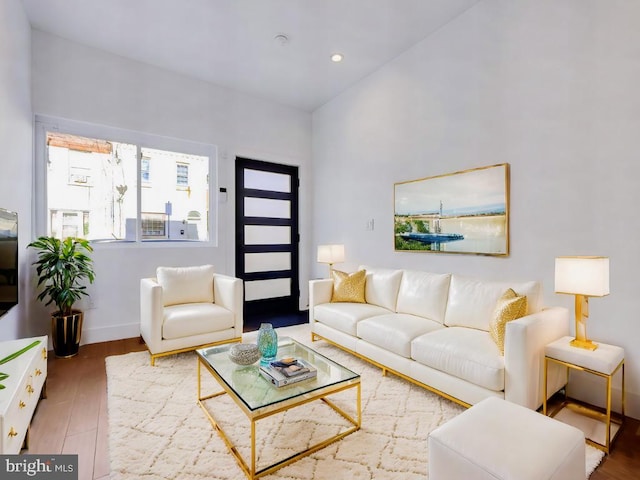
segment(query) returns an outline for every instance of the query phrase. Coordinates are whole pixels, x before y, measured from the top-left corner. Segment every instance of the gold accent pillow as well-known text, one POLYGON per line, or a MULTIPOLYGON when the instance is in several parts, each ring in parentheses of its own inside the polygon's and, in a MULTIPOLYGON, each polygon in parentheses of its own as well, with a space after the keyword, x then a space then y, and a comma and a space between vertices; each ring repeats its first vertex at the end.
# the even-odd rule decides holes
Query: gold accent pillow
POLYGON ((498 301, 489 324, 489 332, 492 339, 496 344, 503 355, 504 353, 504 342, 506 323, 519 318, 525 316, 527 312, 527 297, 518 295, 513 289, 508 289, 498 301))
POLYGON ((366 271, 362 270, 349 274, 341 271, 333 270, 332 269, 333 289, 331 302, 342 302, 365 303, 365 289, 366 271))

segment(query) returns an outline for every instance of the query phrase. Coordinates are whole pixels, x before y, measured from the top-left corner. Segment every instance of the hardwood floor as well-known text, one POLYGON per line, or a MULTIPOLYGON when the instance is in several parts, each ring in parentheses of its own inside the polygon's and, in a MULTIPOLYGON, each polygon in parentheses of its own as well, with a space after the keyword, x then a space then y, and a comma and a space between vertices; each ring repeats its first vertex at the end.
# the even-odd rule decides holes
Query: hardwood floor
POLYGON ((108 449, 107 397, 105 362, 106 357, 145 349, 144 345, 139 343, 138 338, 129 339, 81 346, 78 356, 67 359, 57 359, 51 351, 48 359, 47 398, 40 401, 32 422, 28 449, 23 453, 44 454, 78 454, 79 480, 108 480, 110 471, 108 449))
MULTIPOLYGON (((107 480, 109 476, 108 434, 106 376, 104 361, 106 357, 146 349, 136 338, 81 346, 79 356, 68 359, 58 359, 50 352, 48 363, 47 398, 40 401, 32 423, 29 448, 23 453, 60 454, 79 454, 79 480, 107 480)), ((614 446, 612 453, 606 457, 590 479, 595 480, 612 480, 635 479, 640 477, 640 421, 628 418, 614 446)))

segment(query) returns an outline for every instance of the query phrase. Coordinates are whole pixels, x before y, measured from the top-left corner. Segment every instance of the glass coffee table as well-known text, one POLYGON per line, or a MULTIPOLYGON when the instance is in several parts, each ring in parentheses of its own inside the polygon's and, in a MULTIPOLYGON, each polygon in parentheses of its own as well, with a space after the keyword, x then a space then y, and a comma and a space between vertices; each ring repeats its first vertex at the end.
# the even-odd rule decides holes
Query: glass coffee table
POLYGON ((200 349, 196 351, 198 359, 198 402, 213 426, 218 432, 248 478, 252 480, 271 473, 331 444, 360 429, 361 425, 361 389, 360 376, 339 364, 288 337, 282 337, 278 343, 278 358, 293 357, 305 360, 317 368, 317 377, 282 387, 275 387, 258 373, 259 363, 249 366, 240 366, 232 362, 228 355, 231 344, 200 349), (256 469, 256 425, 259 420, 317 400, 322 401, 347 420, 348 428, 302 451, 269 465, 256 469), (229 395, 248 418, 251 424, 251 460, 247 463, 203 401, 225 394, 229 395), (350 415, 326 397, 353 388, 357 390, 355 415, 350 415), (202 367, 206 368, 224 390, 211 394, 205 395, 201 392, 202 380, 202 367), (243 381, 243 375, 238 375, 239 371, 245 373, 254 369, 252 382, 243 381))

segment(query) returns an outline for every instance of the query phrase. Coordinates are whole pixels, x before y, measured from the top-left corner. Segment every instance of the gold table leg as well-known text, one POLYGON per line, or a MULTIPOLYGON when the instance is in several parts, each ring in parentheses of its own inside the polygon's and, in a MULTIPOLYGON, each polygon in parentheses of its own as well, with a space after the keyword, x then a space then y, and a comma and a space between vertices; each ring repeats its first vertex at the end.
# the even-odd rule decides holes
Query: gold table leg
MULTIPOLYGON (((251 465, 249 466, 223 429, 206 407, 203 401, 227 394, 225 390, 204 396, 201 392, 201 361, 198 357, 198 404, 204 412, 213 427, 218 433, 234 456, 238 464, 249 480, 254 480, 269 474, 317 451, 335 442, 360 429, 362 420, 361 403, 361 382, 351 384, 321 396, 308 398, 298 403, 250 419, 251 425, 251 465), (321 400, 349 422, 353 426, 346 430, 293 455, 258 470, 256 464, 256 427, 257 421, 316 400, 321 400), (357 389, 356 408, 356 418, 354 418, 329 400, 327 396, 355 387, 357 389)), ((210 372, 209 367, 204 365, 210 372)))
POLYGON ((606 374, 592 370, 550 357, 545 357, 544 368, 544 388, 543 413, 551 417, 555 417, 562 409, 566 407, 585 415, 605 423, 605 438, 604 443, 600 443, 589 438, 585 438, 588 444, 609 454, 611 449, 611 445, 621 430, 625 419, 625 390, 624 359, 610 374, 606 374), (568 386, 565 387, 565 398, 563 402, 551 412, 547 414, 547 403, 546 398, 547 392, 548 362, 553 362, 567 367, 567 372, 571 369, 590 373, 606 380, 606 401, 605 414, 589 406, 582 405, 567 397, 568 386), (620 419, 613 420, 612 409, 612 379, 620 369, 622 375, 621 382, 622 394, 620 419), (614 423, 619 427, 612 439, 611 430, 611 424, 614 423))

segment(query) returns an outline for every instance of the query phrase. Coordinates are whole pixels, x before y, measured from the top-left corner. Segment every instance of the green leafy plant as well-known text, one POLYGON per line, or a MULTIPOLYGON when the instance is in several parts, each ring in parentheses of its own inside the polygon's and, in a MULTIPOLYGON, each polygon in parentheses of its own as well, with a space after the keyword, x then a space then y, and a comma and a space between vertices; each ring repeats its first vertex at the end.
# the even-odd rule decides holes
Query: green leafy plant
MULTIPOLYGON (((25 347, 7 356, 0 360, 0 366, 18 357, 27 351, 39 344, 41 342, 38 340, 33 342, 25 347)), ((3 373, 0 372, 0 381, 6 380, 9 376, 9 374, 3 373)), ((0 389, 4 389, 6 387, 0 383, 0 389)))
POLYGON ((72 314, 72 307, 83 295, 87 297, 86 286, 82 283, 86 280, 93 284, 95 276, 92 260, 87 254, 94 251, 87 239, 68 237, 63 240, 52 237, 42 236, 27 246, 37 250, 38 260, 32 264, 37 266, 38 284, 42 289, 37 298, 41 301, 49 298, 45 305, 55 304, 58 310, 58 314, 64 316, 72 314))

